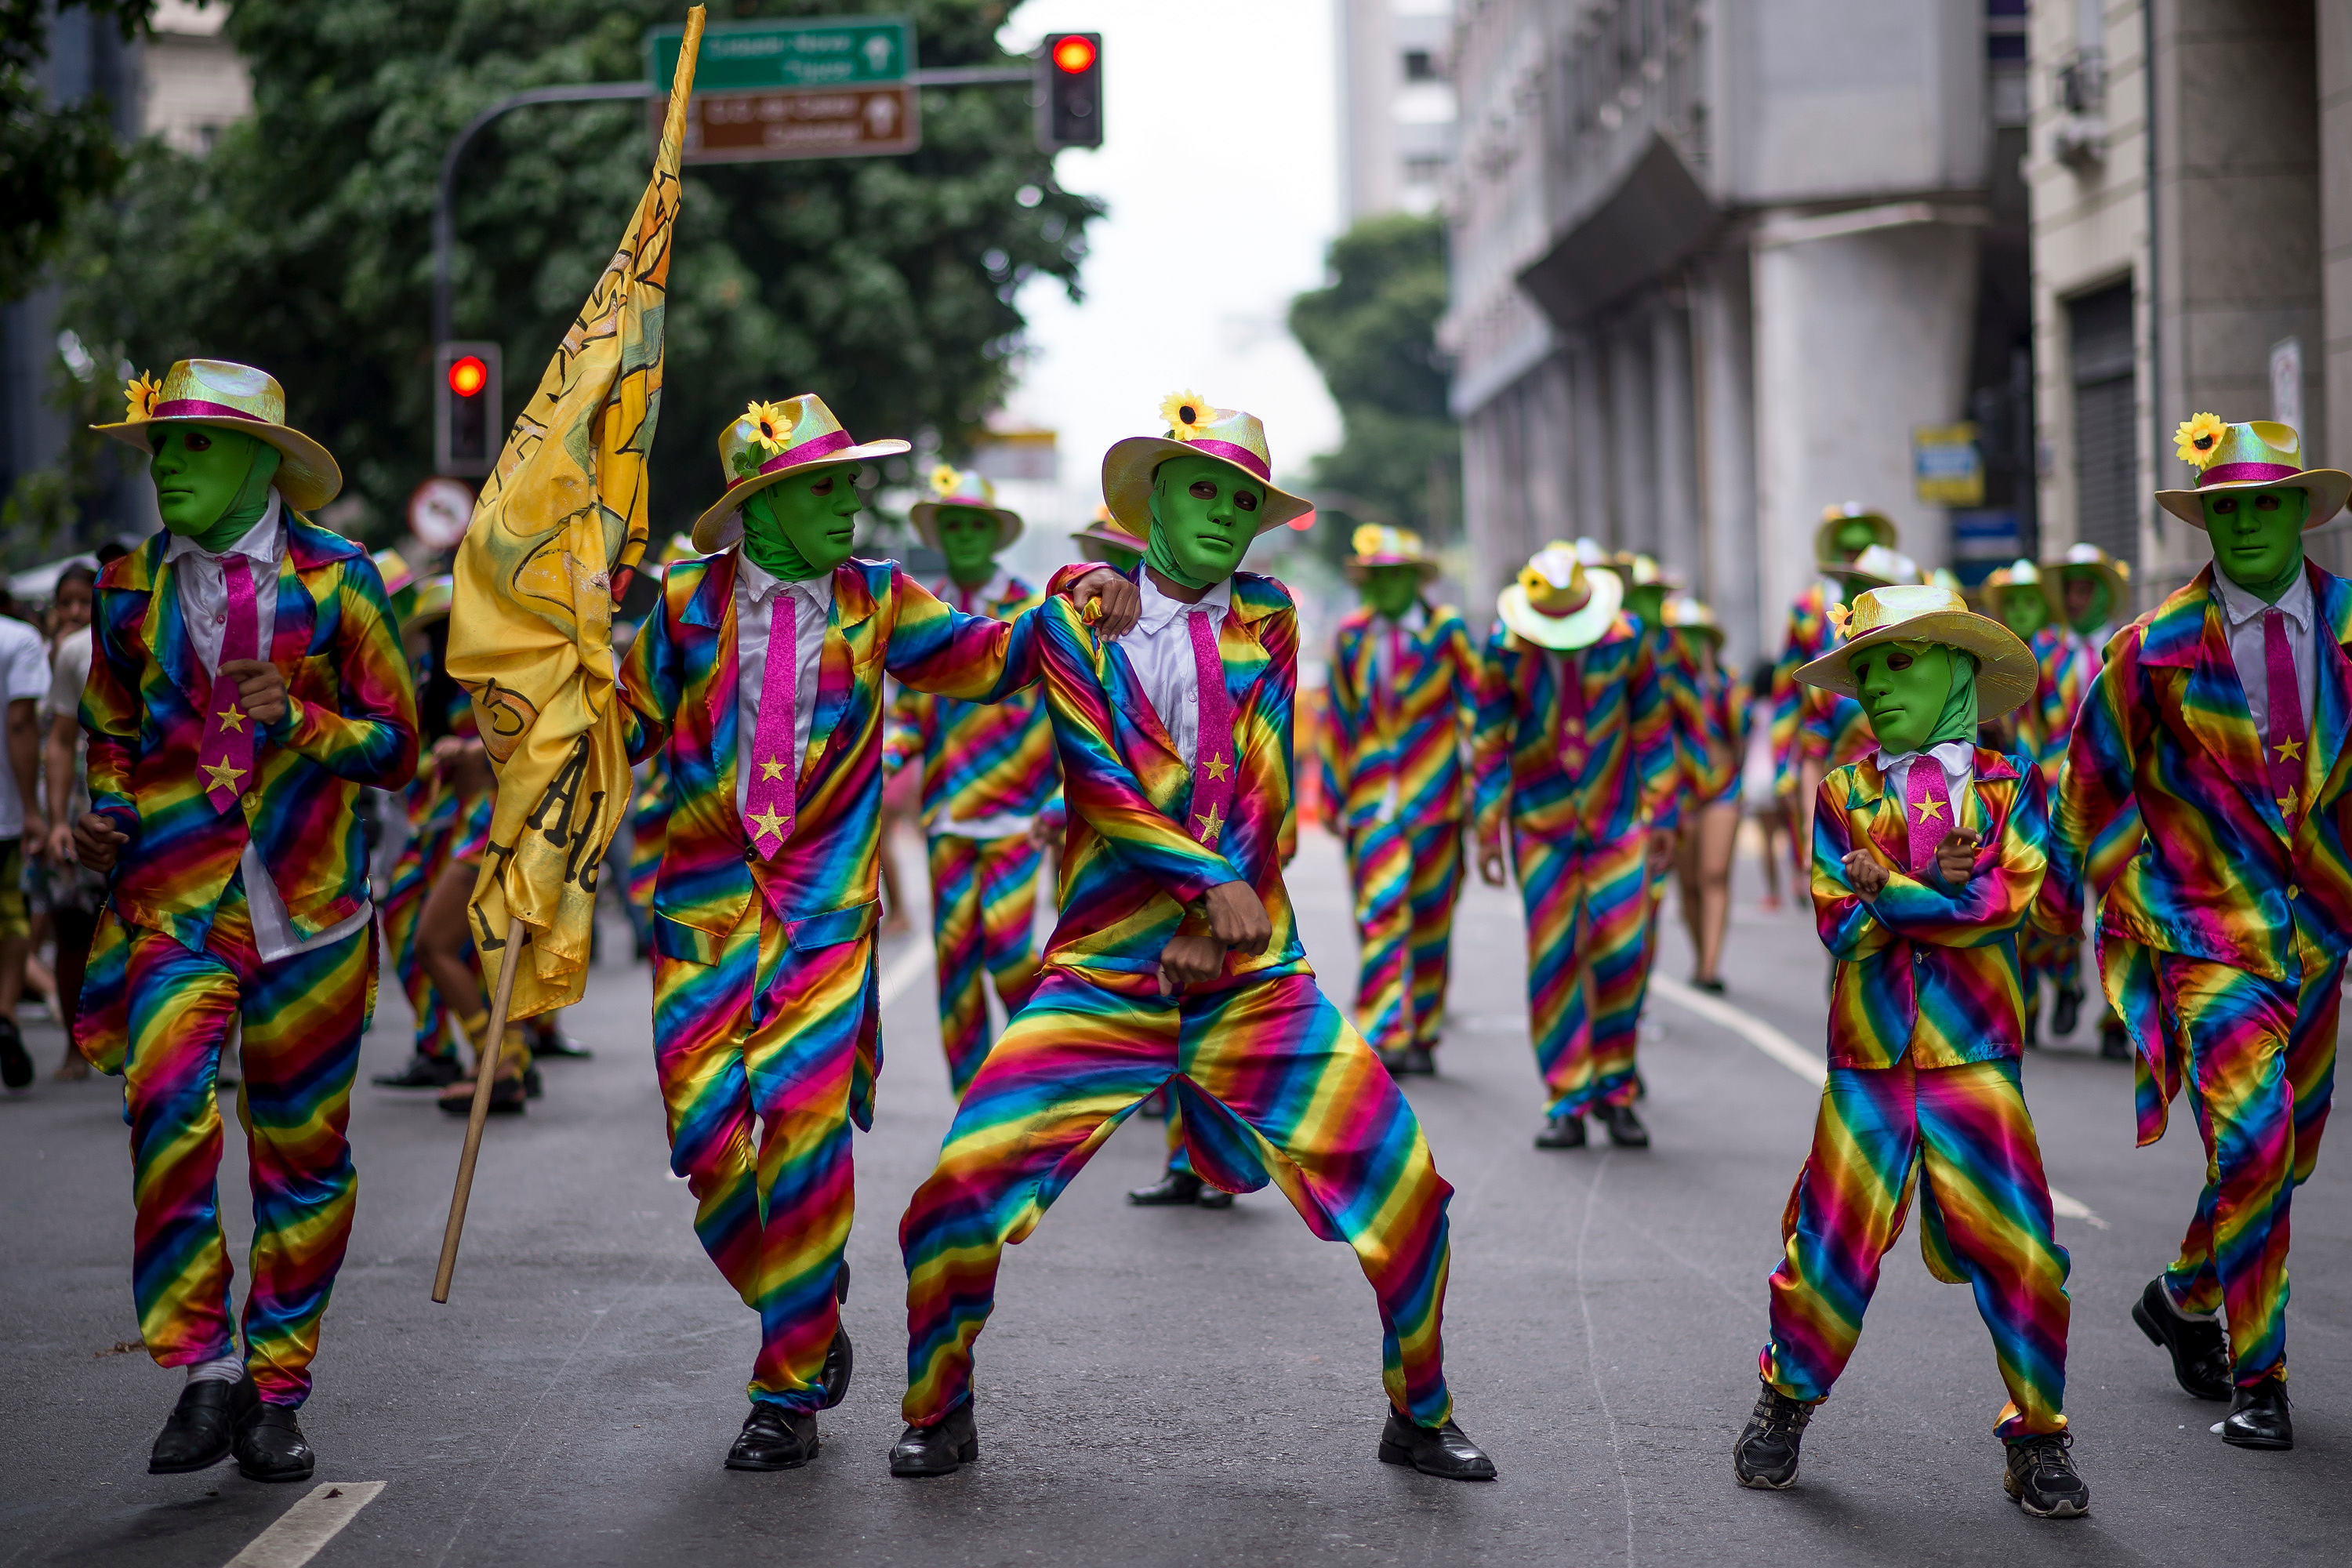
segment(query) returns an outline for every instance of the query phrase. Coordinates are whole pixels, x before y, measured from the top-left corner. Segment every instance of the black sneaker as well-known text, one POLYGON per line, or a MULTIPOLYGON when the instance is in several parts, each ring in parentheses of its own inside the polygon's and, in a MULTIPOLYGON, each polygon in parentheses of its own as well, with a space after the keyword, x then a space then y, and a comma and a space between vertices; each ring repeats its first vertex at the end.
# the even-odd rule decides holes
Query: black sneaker
POLYGON ((1408 1047, 1403 1053, 1402 1069, 1405 1074, 1414 1076, 1434 1076, 1437 1070, 1430 1047, 1419 1044, 1408 1047))
POLYGON ((373 1075, 371 1080, 375 1086, 399 1089, 440 1089, 454 1082, 461 1076, 462 1069, 456 1060, 415 1054, 400 1073, 373 1075))
POLYGON ((36 1071, 33 1060, 24 1045, 16 1020, 0 1016, 0 1084, 12 1090, 26 1089, 33 1082, 36 1071))
POLYGON ((1535 1146, 1540 1149, 1572 1149, 1585 1147, 1588 1140, 1583 1116, 1574 1112, 1561 1112, 1549 1117, 1543 1130, 1535 1137, 1535 1146))
POLYGON ((2068 1452, 2072 1440, 2071 1433, 2061 1432, 2026 1437, 2007 1445, 2004 1489, 2024 1512, 2035 1518, 2071 1519, 2088 1514, 2088 1489, 2074 1469, 2068 1452))
POLYGON ((1787 1397, 1767 1384, 1762 1387, 1754 1408, 1734 1447, 1733 1458, 1735 1476, 1742 1487, 1780 1489, 1792 1486, 1797 1477, 1801 1439, 1814 1408, 1811 1405, 1787 1397))
POLYGON ((2075 1031, 2085 998, 2084 991, 2079 984, 2061 986, 2057 992, 2052 1018, 2052 1034, 2053 1037, 2069 1037, 2075 1031))
POLYGON ((2040 1049, 2042 1044, 2040 1035, 2040 1012, 2038 1005, 2026 1007, 2022 1015, 2022 1044, 2025 1049, 2040 1049))
POLYGON ((1601 1122, 1612 1145, 1622 1148, 1643 1149, 1650 1147, 1650 1136, 1631 1105, 1614 1105, 1603 1103, 1595 1108, 1595 1114, 1601 1122))
POLYGON ((2109 1018, 2101 1023, 2099 1056, 2104 1059, 2128 1062, 2133 1059, 2134 1054, 2126 1029, 2119 1018, 2109 1018))

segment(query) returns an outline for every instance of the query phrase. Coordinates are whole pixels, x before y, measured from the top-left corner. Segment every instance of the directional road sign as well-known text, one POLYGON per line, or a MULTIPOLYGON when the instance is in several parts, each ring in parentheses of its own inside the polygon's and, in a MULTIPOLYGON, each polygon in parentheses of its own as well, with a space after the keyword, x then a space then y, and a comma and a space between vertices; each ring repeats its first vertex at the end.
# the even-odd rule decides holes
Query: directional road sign
MULTIPOLYGON (((922 145, 918 93, 910 85, 878 85, 840 89, 698 94, 690 100, 682 157, 687 163, 739 163, 906 153, 922 145)), ((656 116, 663 106, 656 100, 652 106, 656 116)))
MULTIPOLYGON (((901 81, 914 67, 915 39, 912 22, 904 17, 858 16, 799 21, 760 21, 709 25, 702 37, 694 85, 695 93, 845 87, 901 81)), ((666 92, 673 79, 684 28, 674 26, 649 29, 645 38, 651 88, 666 92)))

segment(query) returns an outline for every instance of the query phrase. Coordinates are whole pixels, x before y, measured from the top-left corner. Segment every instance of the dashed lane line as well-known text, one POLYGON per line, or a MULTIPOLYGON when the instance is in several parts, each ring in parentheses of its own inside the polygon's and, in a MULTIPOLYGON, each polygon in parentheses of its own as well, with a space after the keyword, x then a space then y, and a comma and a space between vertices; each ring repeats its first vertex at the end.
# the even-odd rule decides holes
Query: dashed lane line
POLYGON ((298 1501, 226 1564, 227 1568, 301 1568, 383 1489, 383 1481, 323 1482, 298 1501))
MULTIPOLYGON (((1808 1050, 1774 1026, 1722 999, 1698 991, 1670 976, 1653 973, 1649 989, 1680 1006, 1738 1035, 1784 1068, 1818 1089, 1826 1081, 1826 1058, 1808 1050)), ((2083 1202, 2053 1187, 2049 1190, 2054 1215, 2082 1221, 2100 1230, 2109 1226, 2083 1202)))

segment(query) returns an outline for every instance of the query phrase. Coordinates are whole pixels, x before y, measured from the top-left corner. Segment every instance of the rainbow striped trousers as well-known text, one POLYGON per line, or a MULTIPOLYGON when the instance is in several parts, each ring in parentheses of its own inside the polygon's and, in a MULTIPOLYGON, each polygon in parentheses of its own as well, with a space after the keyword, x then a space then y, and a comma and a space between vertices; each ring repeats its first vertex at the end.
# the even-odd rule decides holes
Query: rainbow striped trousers
POLYGON ((2166 1272, 2166 1287, 2183 1312, 2226 1318, 2235 1384, 2247 1387, 2284 1369, 2290 1215, 2294 1189, 2311 1176, 2330 1108, 2345 954, 2327 952, 2298 928, 2299 977, 2273 982, 2229 966, 2172 953, 2157 954, 2158 981, 2186 1064, 2184 1080, 2208 1156, 2206 1179, 2179 1257, 2166 1272))
POLYGON ((706 963, 673 952, 672 922, 656 912, 653 1045, 671 1146, 671 1167, 697 1199, 696 1235, 730 1285, 760 1317, 761 1342, 747 1392, 753 1400, 812 1412, 823 1404, 823 1364, 839 1322, 835 1288, 855 1206, 851 1126, 870 1127, 875 1079, 879 1068, 871 919, 853 939, 797 951, 756 894, 706 963))
POLYGON ((1763 1379, 1785 1396, 1811 1403, 1824 1399, 1853 1354, 1885 1255, 1899 1237, 1915 1189, 1919 1196, 1922 1253, 1937 1279, 1971 1285, 2010 1398, 1996 1425, 2004 1441, 2061 1430, 2069 1302, 2065 1288, 2071 1260, 2053 1237, 2052 1206, 2036 1138, 2013 1059, 1921 1070, 1906 1061, 1888 1068, 1830 1068, 1810 1154, 1783 1214, 1783 1260, 1769 1280, 1770 1335, 1759 1362, 1763 1379))
POLYGON ((1531 1035, 1548 1100, 1547 1115, 1584 1114, 1598 1103, 1631 1104, 1637 1091, 1635 1074, 1640 1015, 1648 980, 1649 881, 1644 864, 1646 836, 1640 831, 1604 844, 1579 844, 1514 834, 1514 855, 1525 912, 1531 1035))
POLYGON ((124 954, 129 1045, 123 1065, 126 1120, 131 1127, 135 1209, 133 1291, 144 1343, 158 1364, 178 1366, 218 1359, 235 1351, 228 1300, 233 1272, 220 1223, 217 1177, 224 1145, 215 1084, 220 1054, 234 1026, 243 1023, 237 1112, 247 1137, 255 1227, 242 1328, 248 1369, 265 1402, 295 1408, 307 1399, 321 1321, 348 1243, 357 1182, 347 1139, 350 1092, 373 1002, 377 948, 373 923, 326 946, 268 963, 257 955, 240 873, 224 893, 203 948, 192 951, 172 935, 129 926, 124 954))
POLYGON ((992 977, 1008 1018, 1024 1005, 1038 981, 1039 966, 1033 938, 1037 884, 1044 851, 1024 835, 982 840, 940 833, 929 840, 939 1008, 951 1089, 960 1098, 989 1050, 989 1021, 982 972, 992 977))
POLYGON ((1354 1017, 1359 1031, 1376 1049, 1394 1052, 1416 1045, 1433 1048, 1439 1040, 1449 974, 1451 924, 1463 878, 1462 824, 1453 820, 1416 829, 1395 824, 1376 825, 1349 834, 1347 845, 1360 955, 1354 1017))
POLYGON ((1377 1058, 1307 973, 1272 977, 1174 998, 1158 995, 1156 976, 1052 967, 965 1093, 934 1171, 915 1194, 899 1229, 908 1281, 908 1388, 901 1407, 908 1423, 933 1424, 970 1396, 973 1344, 988 1319, 1004 1246, 1027 1238, 1057 1195, 1145 1096, 1170 1083, 1196 1171, 1222 1189, 1249 1192, 1275 1181, 1319 1237, 1350 1244, 1374 1291, 1383 1329, 1384 1383, 1392 1406, 1424 1426, 1442 1424, 1452 1409, 1442 1370, 1441 1321, 1449 1257, 1446 1207, 1453 1189, 1438 1174, 1414 1115, 1377 1058))

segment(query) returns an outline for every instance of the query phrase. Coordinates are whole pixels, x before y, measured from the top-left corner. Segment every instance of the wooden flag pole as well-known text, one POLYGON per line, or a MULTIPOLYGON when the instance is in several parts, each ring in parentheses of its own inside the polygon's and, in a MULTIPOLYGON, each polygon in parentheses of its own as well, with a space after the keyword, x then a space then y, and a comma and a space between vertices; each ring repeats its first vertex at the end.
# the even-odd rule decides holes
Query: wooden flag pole
POLYGON ((484 1040, 477 1043, 476 1078, 467 1126, 431 1298, 438 1305, 447 1301, 494 1081, 503 1062, 503 1038, 526 928, 519 917, 510 920, 484 1040))

